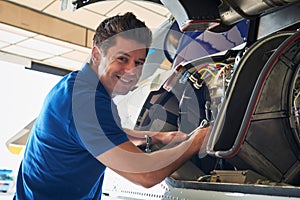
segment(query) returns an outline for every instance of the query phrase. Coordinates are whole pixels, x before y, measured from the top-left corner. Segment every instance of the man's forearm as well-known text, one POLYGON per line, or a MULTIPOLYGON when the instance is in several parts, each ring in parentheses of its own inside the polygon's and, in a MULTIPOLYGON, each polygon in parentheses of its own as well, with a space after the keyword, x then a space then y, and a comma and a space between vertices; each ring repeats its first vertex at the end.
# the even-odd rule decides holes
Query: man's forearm
POLYGON ((128 138, 137 146, 146 144, 146 137, 144 136, 149 135, 151 138, 153 143, 161 143, 161 134, 164 134, 164 132, 160 132, 144 131, 131 130, 131 129, 124 128, 124 130, 127 134, 128 138))

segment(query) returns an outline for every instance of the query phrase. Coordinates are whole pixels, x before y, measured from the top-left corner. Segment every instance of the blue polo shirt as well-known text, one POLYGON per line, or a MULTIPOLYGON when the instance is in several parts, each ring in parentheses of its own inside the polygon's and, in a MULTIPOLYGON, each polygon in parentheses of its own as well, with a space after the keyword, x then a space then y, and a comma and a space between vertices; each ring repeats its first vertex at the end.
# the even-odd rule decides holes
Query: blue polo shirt
POLYGON ((126 134, 122 129, 116 106, 99 80, 87 63, 81 71, 75 71, 65 76, 49 93, 46 98, 42 109, 35 123, 27 142, 24 158, 20 167, 17 179, 16 199, 42 200, 53 199, 51 200, 101 199, 101 191, 104 173, 106 167, 95 157, 114 147, 129 140, 126 134))

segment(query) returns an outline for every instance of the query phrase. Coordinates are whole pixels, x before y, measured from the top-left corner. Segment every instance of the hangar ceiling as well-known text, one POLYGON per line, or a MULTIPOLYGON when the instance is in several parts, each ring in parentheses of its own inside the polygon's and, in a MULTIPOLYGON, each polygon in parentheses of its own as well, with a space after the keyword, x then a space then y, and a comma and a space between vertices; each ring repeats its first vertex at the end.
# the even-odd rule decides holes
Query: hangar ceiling
POLYGON ((118 14, 122 14, 128 11, 135 13, 140 20, 145 21, 147 26, 153 29, 158 27, 164 21, 170 17, 169 11, 161 5, 155 3, 143 1, 123 0, 115 0, 103 1, 91 4, 73 11, 70 5, 66 9, 62 10, 62 0, 40 0, 36 1, 30 0, 0 0, 0 60, 4 60, 21 64, 27 67, 31 68, 31 61, 69 70, 74 70, 80 68, 82 64, 88 57, 94 30, 104 18, 118 14))

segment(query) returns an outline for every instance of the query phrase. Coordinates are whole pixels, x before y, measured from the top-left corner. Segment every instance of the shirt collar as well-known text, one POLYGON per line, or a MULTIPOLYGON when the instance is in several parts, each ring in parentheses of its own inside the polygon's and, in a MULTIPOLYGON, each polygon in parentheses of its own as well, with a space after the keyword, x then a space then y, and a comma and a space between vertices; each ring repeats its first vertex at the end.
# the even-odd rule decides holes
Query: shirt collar
POLYGON ((107 94, 109 96, 105 88, 99 79, 97 75, 92 69, 89 64, 90 63, 86 63, 83 67, 79 72, 81 78, 89 84, 95 87, 99 91, 105 91, 107 94))

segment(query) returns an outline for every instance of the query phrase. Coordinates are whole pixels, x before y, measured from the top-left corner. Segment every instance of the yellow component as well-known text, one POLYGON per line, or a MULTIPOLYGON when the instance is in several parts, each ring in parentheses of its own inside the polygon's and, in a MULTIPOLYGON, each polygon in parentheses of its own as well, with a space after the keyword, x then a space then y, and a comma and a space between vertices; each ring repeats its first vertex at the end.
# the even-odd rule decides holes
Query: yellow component
POLYGON ((25 147, 25 145, 12 144, 8 144, 8 146, 7 146, 9 151, 13 154, 15 154, 19 155, 25 147))
POLYGON ((6 146, 11 153, 16 154, 20 154, 25 147, 32 127, 35 121, 35 119, 32 121, 22 129, 13 136, 6 142, 6 146))
POLYGON ((197 72, 200 73, 203 71, 204 71, 204 72, 201 77, 202 79, 206 73, 207 72, 209 72, 214 78, 216 75, 216 74, 210 70, 208 69, 202 68, 204 69, 201 69, 197 72))

